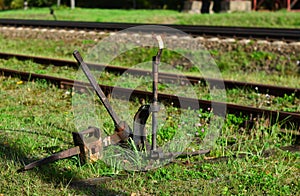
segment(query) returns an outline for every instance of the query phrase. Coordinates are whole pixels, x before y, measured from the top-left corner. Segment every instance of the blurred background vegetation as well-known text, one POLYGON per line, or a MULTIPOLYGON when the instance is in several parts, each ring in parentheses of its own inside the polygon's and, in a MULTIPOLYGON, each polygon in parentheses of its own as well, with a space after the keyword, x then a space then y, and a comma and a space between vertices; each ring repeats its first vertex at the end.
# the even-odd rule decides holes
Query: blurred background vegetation
MULTIPOLYGON (((89 0, 75 0, 76 6, 86 8, 111 8, 134 9, 166 9, 181 10, 184 4, 184 0, 113 0, 113 4, 111 0, 103 0, 99 1, 89 0)), ((49 7, 55 5, 70 6, 71 2, 70 0, 0 0, 0 10, 11 9, 19 9, 24 7, 24 2, 27 2, 28 7, 49 7)))

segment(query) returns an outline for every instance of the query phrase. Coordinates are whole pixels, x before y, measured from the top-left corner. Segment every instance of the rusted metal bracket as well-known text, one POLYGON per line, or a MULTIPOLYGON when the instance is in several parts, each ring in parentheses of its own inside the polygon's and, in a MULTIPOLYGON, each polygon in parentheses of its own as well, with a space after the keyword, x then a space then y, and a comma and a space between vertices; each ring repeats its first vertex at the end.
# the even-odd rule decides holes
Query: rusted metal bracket
POLYGON ((102 144, 101 133, 99 129, 95 127, 90 127, 90 128, 81 132, 72 132, 74 144, 80 148, 80 153, 79 155, 81 164, 85 164, 87 162, 92 162, 102 158, 102 150, 103 146, 102 144))
POLYGON ((74 132, 73 134, 73 138, 75 145, 75 147, 68 149, 58 153, 52 155, 46 158, 41 159, 31 163, 18 170, 18 172, 29 170, 35 167, 39 166, 53 162, 57 160, 63 159, 77 155, 79 155, 81 163, 85 163, 90 160, 95 160, 100 158, 101 157, 102 147, 101 134, 100 130, 94 127, 90 127, 90 128, 81 132, 74 132))

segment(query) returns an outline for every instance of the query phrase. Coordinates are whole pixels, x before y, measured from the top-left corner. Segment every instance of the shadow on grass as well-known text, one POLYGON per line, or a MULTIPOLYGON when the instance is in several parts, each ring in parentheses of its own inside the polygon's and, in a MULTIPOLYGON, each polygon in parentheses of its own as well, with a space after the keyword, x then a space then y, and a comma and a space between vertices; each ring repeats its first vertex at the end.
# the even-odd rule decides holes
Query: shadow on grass
MULTIPOLYGON (((73 179, 81 179, 76 172, 63 168, 59 168, 56 164, 48 164, 37 168, 35 168, 29 171, 24 171, 27 172, 35 173, 29 176, 34 176, 34 178, 39 178, 44 182, 53 184, 55 188, 62 185, 65 187, 72 188, 70 189, 77 190, 80 194, 91 195, 128 195, 123 192, 118 192, 111 190, 106 189, 104 183, 108 182, 113 180, 113 178, 106 177, 97 179, 93 181, 85 180, 72 182, 73 179)), ((0 158, 3 154, 6 160, 10 160, 16 163, 16 167, 19 165, 23 165, 23 162, 27 164, 36 161, 28 158, 26 154, 21 148, 17 146, 9 145, 8 142, 4 142, 0 140, 0 158)), ((21 178, 23 178, 21 173, 16 174, 21 178)), ((15 170, 20 169, 20 168, 15 168, 15 170)))

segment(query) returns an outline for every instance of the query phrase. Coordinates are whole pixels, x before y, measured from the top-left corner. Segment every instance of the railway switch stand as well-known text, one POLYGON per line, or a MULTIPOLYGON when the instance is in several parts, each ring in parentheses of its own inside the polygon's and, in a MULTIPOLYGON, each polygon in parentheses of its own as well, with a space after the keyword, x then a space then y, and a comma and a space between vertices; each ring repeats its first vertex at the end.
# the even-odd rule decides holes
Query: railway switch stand
POLYGON ((96 161, 102 158, 103 154, 102 153, 104 147, 111 145, 115 145, 122 142, 126 142, 131 138, 137 149, 145 149, 146 146, 149 146, 146 136, 146 132, 145 127, 147 120, 152 112, 152 143, 148 159, 153 159, 168 158, 175 155, 171 153, 163 153, 157 146, 156 140, 158 123, 157 119, 157 115, 160 109, 158 103, 158 67, 163 49, 163 42, 161 36, 156 36, 159 45, 159 49, 156 55, 152 59, 153 85, 153 100, 152 104, 142 105, 134 116, 133 129, 125 122, 120 119, 113 109, 104 93, 99 86, 96 80, 90 71, 87 65, 84 61, 79 52, 75 50, 73 53, 74 58, 75 58, 86 76, 97 95, 108 112, 114 123, 115 130, 114 134, 104 137, 101 136, 101 130, 95 127, 89 127, 85 130, 78 132, 72 132, 75 147, 62 151, 37 161, 31 163, 18 170, 20 172, 32 169, 32 168, 56 161, 62 159, 78 155, 80 159, 81 164, 83 164, 96 161))

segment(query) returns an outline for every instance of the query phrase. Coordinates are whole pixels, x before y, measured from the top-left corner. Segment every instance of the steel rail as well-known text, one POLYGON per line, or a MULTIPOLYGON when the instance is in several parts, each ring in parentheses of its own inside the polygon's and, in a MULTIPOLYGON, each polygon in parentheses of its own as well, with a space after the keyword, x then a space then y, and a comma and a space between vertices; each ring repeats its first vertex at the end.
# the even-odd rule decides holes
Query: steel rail
MULTIPOLYGON (((284 28, 269 28, 247 27, 235 27, 221 26, 187 25, 163 24, 130 23, 119 23, 97 22, 68 21, 39 20, 32 20, 10 19, 0 19, 0 25, 13 26, 19 27, 28 26, 32 27, 53 28, 83 29, 90 30, 97 30, 118 31, 126 29, 133 27, 139 26, 139 31, 149 32, 149 33, 153 32, 153 28, 145 25, 157 25, 169 27, 179 30, 191 35, 198 36, 202 35, 211 36, 233 37, 242 38, 265 39, 295 41, 300 41, 300 29, 284 28)), ((162 33, 162 28, 157 28, 156 32, 162 33)))
MULTIPOLYGON (((293 129, 299 130, 300 126, 300 113, 295 113, 270 110, 257 108, 246 106, 221 102, 213 102, 205 100, 174 96, 174 95, 158 93, 158 101, 168 103, 175 107, 186 109, 197 109, 201 108, 204 111, 208 111, 212 106, 220 110, 214 110, 214 114, 219 115, 225 116, 226 113, 239 115, 243 115, 252 117, 256 118, 265 117, 270 119, 270 124, 277 124, 291 126, 293 127, 293 129)), ((29 81, 39 79, 44 79, 56 85, 61 88, 66 89, 71 88, 74 86, 78 88, 84 88, 82 89, 92 88, 89 84, 78 81, 62 78, 45 75, 24 72, 2 68, 0 68, 0 73, 5 76, 15 76, 25 81, 29 81)), ((130 98, 136 97, 146 99, 152 97, 152 92, 123 88, 104 85, 99 85, 105 94, 109 94, 113 91, 115 96, 121 99, 124 98, 129 98, 125 95, 130 95, 130 98)))
MULTIPOLYGON (((282 97, 286 94, 286 95, 290 95, 294 93, 296 97, 300 97, 300 88, 295 88, 263 84, 255 83, 242 82, 229 80, 224 80, 212 78, 208 78, 193 76, 173 74, 171 73, 165 73, 159 72, 159 82, 173 83, 177 83, 181 85, 188 85, 186 84, 196 85, 200 83, 206 85, 210 85, 210 88, 216 87, 214 88, 222 87, 224 83, 225 89, 232 89, 236 88, 243 89, 258 89, 257 92, 259 93, 272 95, 282 97)), ((57 66, 68 66, 78 68, 77 62, 69 60, 31 56, 17 54, 7 53, 0 53, 0 58, 7 59, 12 58, 16 58, 20 60, 31 60, 36 63, 43 64, 51 64, 57 66)), ((126 72, 127 73, 132 75, 141 76, 151 76, 152 72, 139 69, 128 68, 124 67, 110 65, 96 64, 88 64, 89 67, 94 70, 99 70, 101 71, 105 69, 105 71, 118 74, 120 75, 126 72)))

